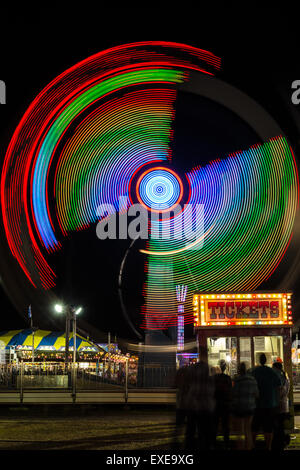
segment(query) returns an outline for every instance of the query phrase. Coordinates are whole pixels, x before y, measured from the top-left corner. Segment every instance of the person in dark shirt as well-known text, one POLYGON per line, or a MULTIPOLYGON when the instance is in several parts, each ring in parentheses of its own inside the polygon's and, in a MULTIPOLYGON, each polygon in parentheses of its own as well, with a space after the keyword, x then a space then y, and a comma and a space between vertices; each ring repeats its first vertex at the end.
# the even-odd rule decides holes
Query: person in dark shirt
POLYGON ((257 405, 252 423, 253 441, 255 443, 257 433, 262 428, 264 434, 266 449, 271 450, 274 428, 274 421, 279 405, 279 396, 281 381, 277 373, 271 368, 265 365, 266 363, 266 357, 263 352, 260 356, 260 366, 255 367, 252 371, 252 374, 257 382, 259 392, 259 396, 257 401, 257 405))
POLYGON ((215 404, 216 402, 214 417, 214 443, 215 447, 217 438, 219 423, 221 422, 223 436, 224 440, 225 448, 229 449, 229 426, 230 412, 232 389, 232 382, 230 376, 225 373, 227 365, 225 361, 221 359, 220 364, 220 368, 221 372, 216 374, 213 376, 215 388, 215 404))
POLYGON ((276 362, 273 363, 273 368, 275 372, 277 372, 280 378, 281 382, 278 412, 276 416, 276 424, 273 437, 272 444, 272 450, 280 451, 284 450, 285 446, 289 443, 290 438, 288 434, 285 433, 285 421, 289 416, 289 401, 290 381, 288 376, 283 369, 282 361, 278 358, 276 362))
POLYGON ((239 365, 238 374, 234 379, 234 383, 232 393, 232 412, 234 416, 239 430, 239 434, 244 435, 244 442, 239 440, 238 443, 238 448, 244 448, 247 450, 251 450, 253 446, 251 427, 257 399, 259 394, 257 383, 254 377, 247 372, 245 363, 243 362, 239 365))
POLYGON ((203 361, 201 361, 190 367, 189 382, 188 392, 186 396, 186 401, 188 410, 186 432, 186 448, 195 450, 197 446, 199 450, 212 450, 212 438, 213 416, 215 407, 214 388, 214 380, 209 374, 209 368, 207 363, 203 361), (195 435, 197 431, 198 437, 198 446, 196 444, 195 435))
POLYGON ((187 416, 187 394, 190 384, 191 366, 186 365, 179 368, 176 374, 175 380, 176 394, 176 415, 175 430, 173 442, 173 448, 179 448, 179 439, 182 433, 185 423, 187 416))

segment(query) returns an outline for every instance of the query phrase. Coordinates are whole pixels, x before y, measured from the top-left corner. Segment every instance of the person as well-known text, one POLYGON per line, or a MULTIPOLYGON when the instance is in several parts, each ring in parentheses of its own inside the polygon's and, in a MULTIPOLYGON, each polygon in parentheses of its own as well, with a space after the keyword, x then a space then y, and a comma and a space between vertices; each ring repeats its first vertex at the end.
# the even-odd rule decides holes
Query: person
POLYGON ((210 369, 210 374, 211 376, 215 376, 217 374, 221 373, 221 370, 219 366, 211 366, 210 369))
POLYGON ((187 449, 195 449, 196 445, 195 434, 198 433, 198 440, 199 450, 211 450, 213 442, 213 415, 215 407, 214 388, 214 383, 213 379, 209 374, 209 368, 207 363, 203 361, 199 361, 199 362, 191 366, 188 392, 186 396, 187 410, 187 420, 185 444, 187 449))
MULTIPOLYGON (((246 365, 243 361, 239 366, 238 371, 238 375, 235 377, 232 392, 232 413, 236 420, 239 433, 244 436, 245 444, 244 446, 245 450, 251 450, 253 446, 252 432, 251 428, 254 412, 256 408, 256 401, 259 395, 258 386, 254 377, 247 373, 246 365)), ((242 449, 241 441, 238 441, 238 446, 242 449)))
POLYGON ((284 427, 284 423, 286 419, 289 415, 289 401, 290 381, 288 375, 284 372, 283 368, 282 361, 277 359, 277 361, 273 363, 273 368, 278 374, 280 378, 281 382, 279 401, 279 407, 275 422, 276 422, 272 444, 272 450, 284 450, 285 446, 289 443, 289 436, 285 435, 284 427))
POLYGON ((187 394, 189 386, 190 368, 192 367, 189 365, 185 365, 178 369, 175 377, 176 397, 176 410, 175 431, 173 443, 173 447, 178 449, 179 445, 179 436, 180 436, 187 417, 187 394))
POLYGON ((255 445, 257 433, 262 428, 264 436, 266 449, 271 450, 274 428, 274 420, 279 404, 279 389, 281 385, 281 381, 277 373, 270 367, 266 366, 266 356, 263 352, 259 357, 260 365, 253 369, 252 374, 257 382, 259 393, 257 404, 252 423, 253 441, 254 445, 255 445))
POLYGON ((217 437, 219 424, 221 422, 222 427, 222 431, 224 442, 225 448, 229 449, 230 438, 229 437, 229 430, 230 408, 231 402, 232 382, 230 376, 225 373, 227 365, 225 360, 221 360, 219 364, 220 372, 215 374, 213 377, 214 378, 215 394, 215 401, 214 426, 214 445, 216 446, 217 437))

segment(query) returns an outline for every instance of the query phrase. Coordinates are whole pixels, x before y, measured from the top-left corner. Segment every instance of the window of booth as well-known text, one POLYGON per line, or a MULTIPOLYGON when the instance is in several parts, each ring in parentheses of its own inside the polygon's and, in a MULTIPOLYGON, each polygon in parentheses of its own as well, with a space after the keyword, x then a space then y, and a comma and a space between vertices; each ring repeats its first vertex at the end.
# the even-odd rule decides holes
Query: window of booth
POLYGON ((227 373, 232 376, 237 373, 237 337, 211 337, 207 339, 208 357, 208 364, 210 368, 214 367, 219 365, 220 360, 225 360, 228 368, 227 373))
POLYGON ((265 353, 267 360, 266 365, 272 366, 273 362, 279 357, 283 362, 283 340, 282 336, 257 336, 253 338, 254 344, 254 357, 255 365, 259 365, 259 357, 261 353, 265 353))
POLYGON ((247 370, 259 365, 259 357, 261 353, 265 353, 267 360, 266 364, 271 367, 273 363, 279 358, 283 361, 283 336, 255 336, 253 337, 211 337, 207 338, 208 362, 209 368, 219 366, 220 360, 224 359, 227 364, 227 373, 232 377, 237 373, 238 363, 245 362, 247 370))
POLYGON ((240 363, 244 362, 246 364, 246 368, 247 370, 251 368, 252 368, 251 348, 251 338, 249 337, 241 337, 240 339, 239 337, 240 353, 240 363))

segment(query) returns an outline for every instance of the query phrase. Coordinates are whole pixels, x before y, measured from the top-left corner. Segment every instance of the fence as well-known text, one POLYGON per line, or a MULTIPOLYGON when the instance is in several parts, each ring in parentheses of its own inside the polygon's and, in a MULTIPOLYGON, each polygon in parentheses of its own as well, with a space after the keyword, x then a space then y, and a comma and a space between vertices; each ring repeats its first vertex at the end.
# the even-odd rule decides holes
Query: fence
POLYGON ((117 390, 143 388, 152 388, 157 389, 174 387, 174 382, 176 370, 175 367, 155 365, 149 366, 136 366, 133 368, 126 362, 120 363, 117 371, 111 370, 107 363, 103 362, 100 367, 82 367, 78 364, 52 363, 30 363, 8 364, 0 365, 0 390, 48 389, 94 390, 117 390))
MULTIPOLYGON (((133 368, 129 366, 128 362, 120 363, 117 372, 113 371, 104 363, 99 367, 87 367, 83 368, 78 365, 59 363, 25 363, 0 365, 0 391, 3 397, 5 392, 17 394, 22 398, 24 393, 44 391, 66 391, 76 398, 83 393, 111 393, 124 395, 127 402, 128 395, 148 390, 155 393, 175 390, 175 368, 170 366, 150 365, 140 365, 133 368)), ((300 392, 300 368, 294 368, 293 375, 294 401, 299 404, 300 392)))

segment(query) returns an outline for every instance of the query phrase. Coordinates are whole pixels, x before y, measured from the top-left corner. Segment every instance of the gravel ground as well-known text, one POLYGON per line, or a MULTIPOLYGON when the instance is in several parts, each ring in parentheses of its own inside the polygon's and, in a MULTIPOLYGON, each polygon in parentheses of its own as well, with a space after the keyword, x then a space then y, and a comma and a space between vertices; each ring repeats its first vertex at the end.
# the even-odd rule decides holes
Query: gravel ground
POLYGON ((172 412, 160 411, 154 412, 150 410, 146 411, 126 410, 121 409, 117 412, 111 411, 97 412, 97 416, 74 416, 50 417, 46 416, 38 417, 34 416, 12 417, 6 417, 0 418, 0 449, 31 449, 35 450, 39 449, 56 450, 61 449, 66 450, 70 449, 85 450, 110 450, 157 449, 168 448, 172 440, 172 435, 174 431, 174 417, 172 412))
MULTIPOLYGON (((172 446, 174 433, 174 411, 164 409, 150 409, 144 410, 119 408, 113 409, 87 410, 72 416, 65 411, 48 417, 42 412, 38 415, 30 411, 14 409, 5 416, 0 417, 0 450, 7 450, 149 450, 170 450, 172 446)), ((292 437, 289 449, 300 449, 300 432, 296 429, 292 437)), ((300 427, 300 416, 297 416, 295 425, 300 427)), ((236 437, 231 436, 233 448, 236 437)), ((218 445, 222 448, 221 438, 218 445)))

